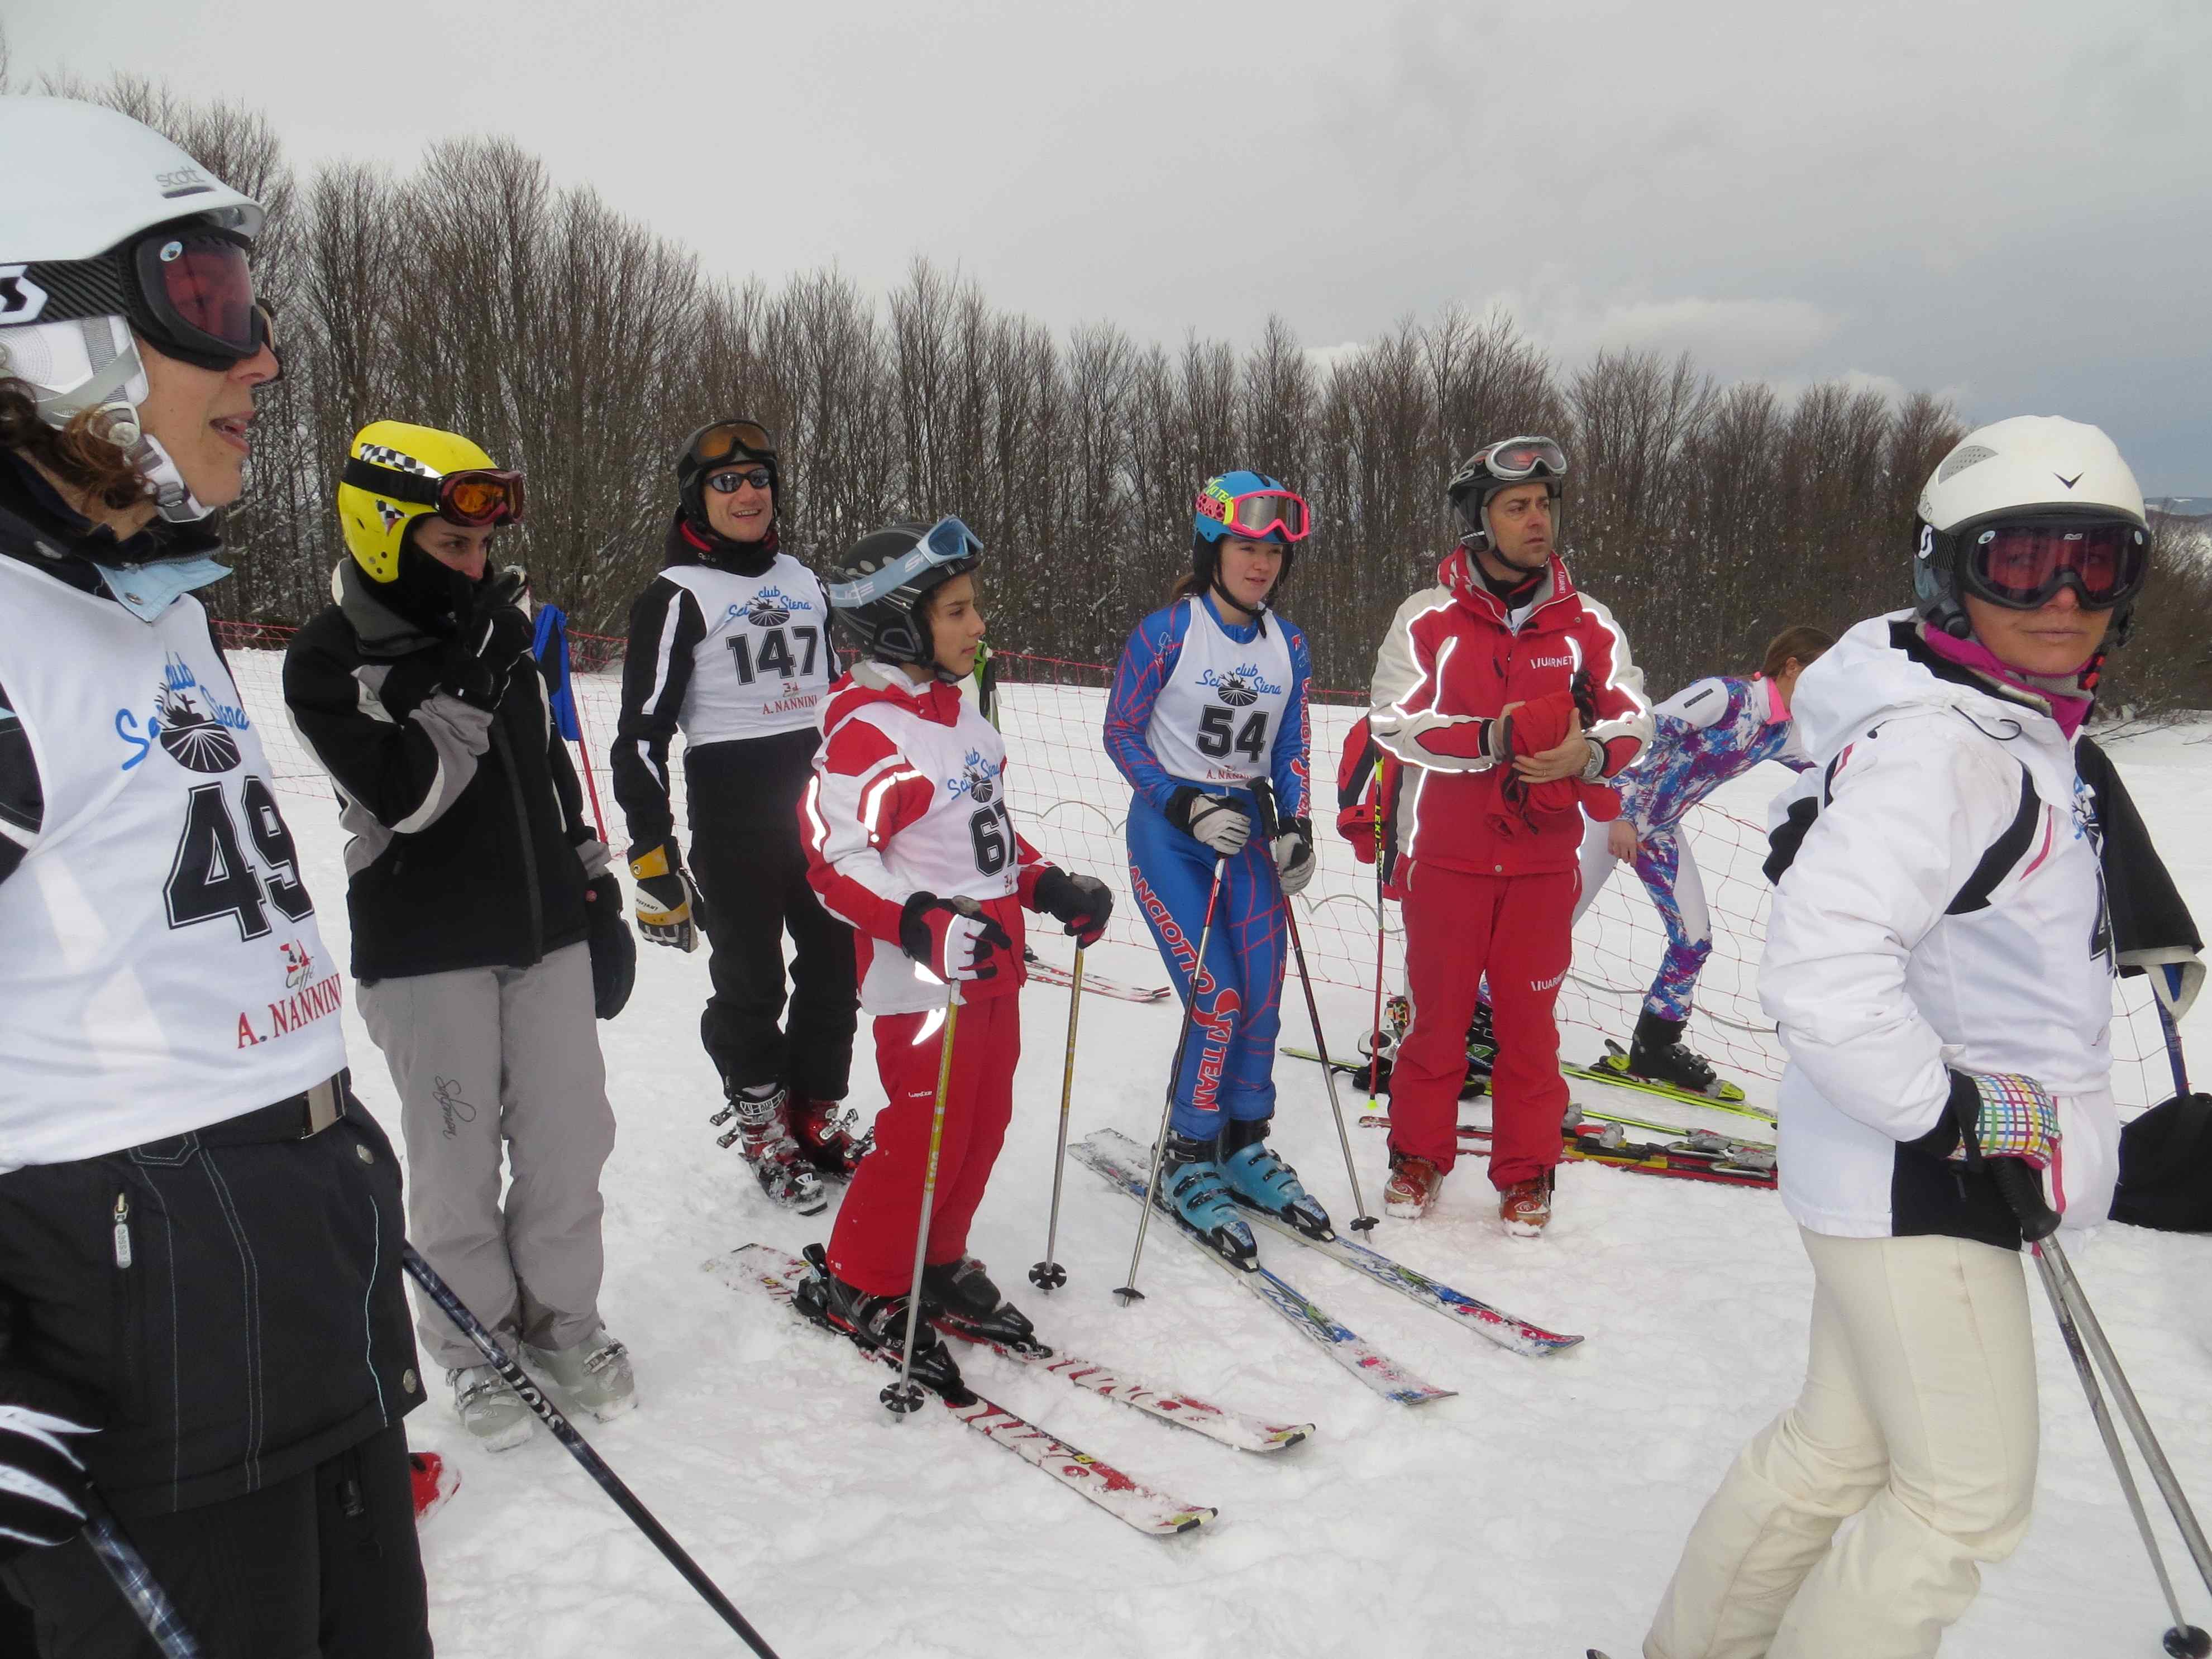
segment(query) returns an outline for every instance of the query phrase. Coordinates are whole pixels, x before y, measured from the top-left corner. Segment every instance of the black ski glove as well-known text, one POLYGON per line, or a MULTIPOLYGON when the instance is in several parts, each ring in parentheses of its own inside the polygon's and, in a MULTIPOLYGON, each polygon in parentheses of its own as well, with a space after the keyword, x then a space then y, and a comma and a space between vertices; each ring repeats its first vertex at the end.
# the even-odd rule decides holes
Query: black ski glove
POLYGON ((1282 890, 1286 899, 1303 891, 1318 868, 1310 818, 1294 817, 1281 821, 1269 848, 1279 873, 1282 890))
POLYGON ((59 1546, 72 1539, 84 1524, 90 1483, 74 1440, 95 1431, 88 1413, 45 1379, 12 1371, 0 1377, 0 1561, 29 1548, 59 1546))
POLYGON ((1114 908, 1114 896, 1105 882, 1088 875, 1070 875, 1055 866, 1047 866, 1033 885, 1034 908, 1051 915, 1065 925, 1065 933, 1076 939, 1079 947, 1088 948, 1102 936, 1114 908))
POLYGON ((586 886, 589 932, 587 944, 591 963, 596 1018, 611 1020, 623 1010, 634 988, 637 957, 635 938, 623 922, 620 884, 611 872, 604 872, 586 886))
POLYGON ((636 919, 639 930, 650 941, 693 952, 697 947, 699 928, 702 927, 706 906, 683 864, 672 837, 644 848, 634 848, 629 862, 631 872, 637 884, 636 919))
POLYGON ((496 709, 515 665, 532 650, 533 626, 517 602, 526 584, 521 569, 511 567, 489 577, 478 586, 473 605, 459 617, 455 635, 447 647, 443 660, 444 689, 460 700, 483 710, 496 709))
POLYGON ((928 891, 916 891, 902 906, 899 942, 904 952, 943 981, 994 978, 999 971, 998 957, 1012 960, 1013 944, 1009 933, 971 897, 941 898, 928 891))

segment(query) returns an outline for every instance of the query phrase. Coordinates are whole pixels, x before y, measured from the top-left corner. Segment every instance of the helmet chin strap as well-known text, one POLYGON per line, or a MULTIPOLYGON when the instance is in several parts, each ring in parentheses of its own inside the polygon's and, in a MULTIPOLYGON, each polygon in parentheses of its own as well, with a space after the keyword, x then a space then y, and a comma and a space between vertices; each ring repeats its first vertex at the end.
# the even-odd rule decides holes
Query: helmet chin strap
POLYGON ((35 385, 39 413, 46 424, 61 430, 82 412, 94 410, 106 417, 100 434, 120 449, 135 471, 149 484, 158 514, 169 523, 191 523, 206 518, 212 510, 198 501, 163 445, 144 430, 139 406, 151 392, 136 339, 126 328, 119 330, 125 342, 118 350, 113 347, 110 318, 92 318, 52 326, 80 330, 88 359, 97 362, 103 352, 112 353, 83 380, 66 390, 35 385))

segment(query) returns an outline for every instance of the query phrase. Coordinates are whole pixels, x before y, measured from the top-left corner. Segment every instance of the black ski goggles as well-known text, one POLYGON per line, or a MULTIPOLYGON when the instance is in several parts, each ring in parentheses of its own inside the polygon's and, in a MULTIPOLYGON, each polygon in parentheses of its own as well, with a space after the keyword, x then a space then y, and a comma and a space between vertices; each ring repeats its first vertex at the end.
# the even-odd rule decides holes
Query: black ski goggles
POLYGON ((776 459, 777 453, 775 435, 762 425, 746 419, 714 423, 695 431, 687 444, 687 458, 694 467, 708 467, 734 461, 776 459))
POLYGON ((2004 521, 1968 530, 1962 538, 1961 576, 1967 592, 2011 609, 2033 610, 2050 603, 2062 587, 2071 587, 2083 609, 2107 610, 2137 594, 2148 576, 2150 550, 2148 535, 2142 526, 2128 520, 2057 517, 2004 521))
POLYGON ((54 321, 118 314, 162 355, 219 373, 260 353, 269 338, 267 314, 256 298, 248 243, 234 234, 207 225, 186 224, 155 228, 93 259, 33 264, 25 276, 48 296, 42 315, 54 321))

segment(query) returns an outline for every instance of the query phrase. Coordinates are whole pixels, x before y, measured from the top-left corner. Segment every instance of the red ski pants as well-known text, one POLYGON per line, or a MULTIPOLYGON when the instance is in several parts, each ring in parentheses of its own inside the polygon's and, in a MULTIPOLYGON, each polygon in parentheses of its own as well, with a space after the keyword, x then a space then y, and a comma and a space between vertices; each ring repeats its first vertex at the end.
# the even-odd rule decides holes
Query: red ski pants
MULTIPOLYGON (((827 1264, 835 1276, 869 1295, 896 1295, 909 1290, 943 1044, 943 1012, 878 1016, 873 1021, 878 1066, 888 1101, 875 1121, 875 1147, 857 1166, 827 1245, 827 1264)), ((964 1255, 969 1228, 1001 1147, 1011 1115, 1013 1079, 1020 1048, 1019 997, 1006 993, 961 1005, 954 1025, 953 1053, 925 1260, 932 1265, 956 1261, 964 1255)))
POLYGON ((1500 1190, 1558 1165, 1569 1091, 1559 1069, 1554 1005, 1571 956, 1572 911, 1581 885, 1578 870, 1489 878, 1419 864, 1410 872, 1404 914, 1411 1019, 1393 1067, 1390 1085, 1393 1151, 1425 1158, 1448 1173, 1456 1161, 1458 1095, 1467 1073, 1466 1038, 1486 971, 1498 1053, 1491 1084, 1493 1103, 1491 1178, 1500 1190))

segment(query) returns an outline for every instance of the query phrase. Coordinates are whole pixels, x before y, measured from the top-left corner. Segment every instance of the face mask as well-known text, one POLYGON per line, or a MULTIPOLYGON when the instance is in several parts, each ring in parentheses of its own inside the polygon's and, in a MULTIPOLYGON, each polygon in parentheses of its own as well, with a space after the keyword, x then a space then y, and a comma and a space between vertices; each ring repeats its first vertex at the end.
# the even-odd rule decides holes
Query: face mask
POLYGON ((184 593, 210 585, 230 573, 230 568, 209 556, 125 566, 95 565, 112 595, 127 610, 144 622, 154 622, 184 593))

